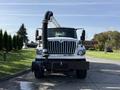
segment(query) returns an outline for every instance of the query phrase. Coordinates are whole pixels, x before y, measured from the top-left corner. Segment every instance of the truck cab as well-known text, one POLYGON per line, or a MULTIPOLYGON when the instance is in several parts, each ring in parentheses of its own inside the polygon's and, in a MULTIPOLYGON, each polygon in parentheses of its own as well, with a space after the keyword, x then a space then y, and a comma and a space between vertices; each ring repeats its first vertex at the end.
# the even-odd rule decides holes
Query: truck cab
POLYGON ((39 36, 39 31, 36 31, 36 38, 38 38, 38 47, 36 49, 36 55, 35 59, 32 63, 32 71, 34 72, 35 78, 39 79, 43 77, 44 77, 46 72, 52 73, 55 72, 55 73, 59 72, 64 73, 71 72, 75 72, 77 77, 82 79, 86 78, 87 74, 87 70, 89 69, 89 62, 87 62, 85 56, 86 50, 83 43, 85 38, 85 30, 83 30, 80 40, 78 37, 77 39, 77 29, 73 28, 60 27, 52 28, 46 28, 45 26, 47 25, 43 25, 43 31, 45 27, 46 32, 44 31, 42 32, 42 36, 39 36))

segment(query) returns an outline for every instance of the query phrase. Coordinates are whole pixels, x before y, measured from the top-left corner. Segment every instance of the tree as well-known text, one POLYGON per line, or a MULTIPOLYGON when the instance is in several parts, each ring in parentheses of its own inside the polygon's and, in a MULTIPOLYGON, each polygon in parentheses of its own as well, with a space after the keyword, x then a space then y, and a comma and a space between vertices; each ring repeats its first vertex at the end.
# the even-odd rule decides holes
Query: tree
POLYGON ((120 36, 120 32, 116 31, 106 31, 108 32, 104 32, 94 35, 94 40, 98 42, 99 43, 95 46, 100 50, 104 50, 104 48, 110 47, 111 48, 115 48, 116 50, 120 48, 120 38, 119 40, 120 36))
POLYGON ((0 31, 0 50, 4 49, 3 48, 3 34, 1 29, 0 31))
POLYGON ((3 41, 3 47, 5 51, 8 51, 9 46, 8 45, 8 35, 6 31, 4 32, 3 41))
POLYGON ((21 50, 23 45, 23 41, 22 37, 17 36, 19 35, 14 35, 13 38, 13 49, 16 50, 21 50))
POLYGON ((9 45, 8 51, 11 51, 13 46, 12 45, 12 38, 10 34, 8 37, 8 47, 9 45))
POLYGON ((15 34, 13 37, 13 49, 16 50, 17 48, 17 36, 15 34))
POLYGON ((111 34, 112 38, 112 44, 116 50, 120 48, 120 32, 116 31, 113 31, 112 36, 111 34))
POLYGON ((18 36, 22 38, 24 43, 27 43, 28 41, 28 39, 26 29, 23 23, 17 33, 18 36))
POLYGON ((19 50, 19 37, 20 36, 16 35, 16 40, 17 50, 19 50))
POLYGON ((107 37, 106 33, 98 33, 100 34, 95 34, 94 36, 94 40, 98 42, 97 46, 94 46, 98 48, 96 49, 100 49, 98 50, 103 51, 105 46, 105 43, 107 39, 107 37))
POLYGON ((22 37, 21 37, 17 35, 17 49, 20 50, 21 50, 23 45, 23 41, 22 37))
POLYGON ((19 45, 18 49, 21 50, 23 46, 23 40, 20 36, 19 39, 19 45))

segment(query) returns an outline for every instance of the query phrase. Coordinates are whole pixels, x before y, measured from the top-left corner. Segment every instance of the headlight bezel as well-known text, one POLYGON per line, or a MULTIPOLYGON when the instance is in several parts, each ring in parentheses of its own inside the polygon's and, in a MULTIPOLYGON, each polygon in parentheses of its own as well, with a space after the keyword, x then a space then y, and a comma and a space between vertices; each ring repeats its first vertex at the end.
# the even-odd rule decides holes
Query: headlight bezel
POLYGON ((82 45, 81 44, 78 48, 77 55, 78 55, 82 56, 86 54, 86 50, 84 46, 82 45))
POLYGON ((84 54, 85 56, 86 51, 87 50, 78 50, 77 55, 83 56, 84 54))
POLYGON ((42 55, 43 51, 38 49, 36 51, 37 56, 38 55, 42 55))

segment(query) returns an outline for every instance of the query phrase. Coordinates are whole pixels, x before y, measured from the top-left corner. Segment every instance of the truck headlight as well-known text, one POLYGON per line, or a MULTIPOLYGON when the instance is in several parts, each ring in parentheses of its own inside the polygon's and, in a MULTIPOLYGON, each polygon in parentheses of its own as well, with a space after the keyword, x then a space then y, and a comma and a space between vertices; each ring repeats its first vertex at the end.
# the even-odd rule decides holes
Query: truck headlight
POLYGON ((42 50, 38 50, 37 48, 36 52, 37 53, 35 54, 42 55, 42 50))
POLYGON ((87 50, 79 50, 77 53, 77 55, 82 55, 80 56, 85 55, 86 51, 87 50))

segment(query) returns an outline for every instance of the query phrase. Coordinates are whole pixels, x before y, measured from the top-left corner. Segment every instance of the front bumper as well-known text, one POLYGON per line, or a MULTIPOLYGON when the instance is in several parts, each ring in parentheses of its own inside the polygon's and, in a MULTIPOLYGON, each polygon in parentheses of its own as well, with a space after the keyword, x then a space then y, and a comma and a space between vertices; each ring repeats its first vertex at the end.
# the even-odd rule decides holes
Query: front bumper
POLYGON ((69 59, 71 58, 67 59, 58 59, 52 58, 54 59, 51 58, 46 60, 44 59, 37 59, 34 61, 38 63, 36 64, 40 64, 38 65, 41 66, 48 70, 49 71, 53 70, 54 71, 60 71, 63 70, 61 71, 75 70, 88 70, 89 68, 89 62, 86 61, 86 59, 69 59))

